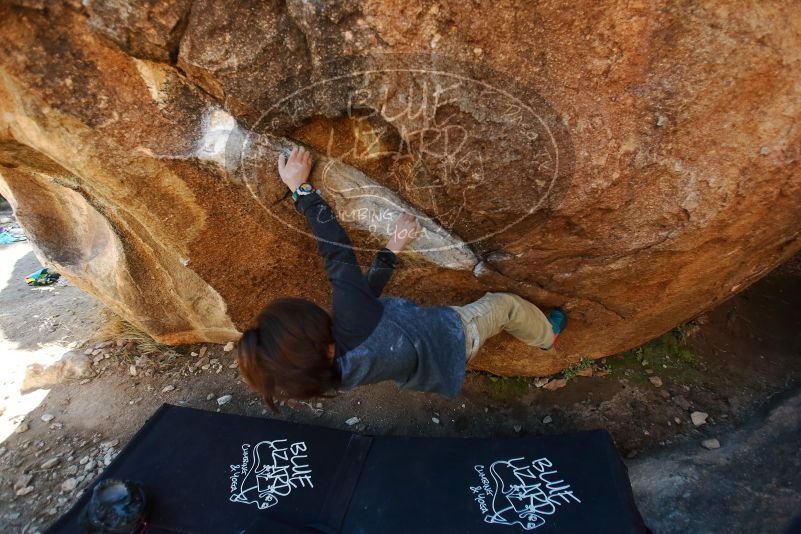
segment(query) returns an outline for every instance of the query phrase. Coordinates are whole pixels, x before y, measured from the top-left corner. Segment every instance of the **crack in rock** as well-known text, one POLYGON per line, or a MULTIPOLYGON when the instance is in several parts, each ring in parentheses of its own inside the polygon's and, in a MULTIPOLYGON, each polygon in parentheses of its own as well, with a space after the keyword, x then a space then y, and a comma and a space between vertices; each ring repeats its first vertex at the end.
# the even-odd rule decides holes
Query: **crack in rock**
MULTIPOLYGON (((459 270, 472 270, 478 262, 477 256, 465 242, 405 201, 390 189, 376 182, 359 170, 336 159, 315 153, 315 166, 311 180, 331 204, 341 224, 367 232, 377 237, 390 238, 394 222, 401 213, 406 212, 416 215, 421 227, 421 234, 409 246, 408 251, 438 266, 459 270)), ((274 164, 274 155, 288 150, 297 145, 290 140, 256 133, 241 127, 233 116, 220 108, 211 108, 206 113, 202 122, 202 129, 194 154, 198 159, 215 163, 221 168, 244 183, 252 195, 264 209, 270 211, 275 202, 267 198, 262 180, 271 179, 271 174, 255 173, 255 169, 274 164)))

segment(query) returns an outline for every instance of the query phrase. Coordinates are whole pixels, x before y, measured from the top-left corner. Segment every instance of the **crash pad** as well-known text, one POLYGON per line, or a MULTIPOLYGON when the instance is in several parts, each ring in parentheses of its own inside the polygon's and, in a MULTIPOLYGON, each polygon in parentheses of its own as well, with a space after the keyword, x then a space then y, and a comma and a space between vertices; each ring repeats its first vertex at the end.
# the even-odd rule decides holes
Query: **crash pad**
MULTIPOLYGON (((163 404, 95 482, 106 479, 132 480, 142 485, 151 504, 145 532, 235 533, 240 532, 303 532, 404 533, 411 532, 510 533, 533 530, 539 533, 647 533, 634 502, 626 470, 608 433, 602 429, 564 435, 482 439, 371 436, 277 420, 217 413, 163 404)), ((79 517, 91 493, 91 486, 70 510, 47 531, 53 534, 82 532, 79 517)))

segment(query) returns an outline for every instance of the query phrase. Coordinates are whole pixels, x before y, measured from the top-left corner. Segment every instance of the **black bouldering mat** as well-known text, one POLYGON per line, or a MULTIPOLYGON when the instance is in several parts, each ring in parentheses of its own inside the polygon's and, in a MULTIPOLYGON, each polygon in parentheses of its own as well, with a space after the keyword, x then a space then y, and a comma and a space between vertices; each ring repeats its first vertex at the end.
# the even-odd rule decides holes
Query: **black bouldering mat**
MULTIPOLYGON (((414 532, 505 533, 532 531, 539 533, 630 533, 647 531, 636 508, 626 471, 608 433, 600 430, 557 436, 485 439, 374 437, 307 425, 164 405, 157 411, 98 479, 114 478, 138 481, 145 489, 152 505, 145 533, 262 533, 341 532, 390 534, 414 532)), ((77 519, 91 492, 87 490, 77 504, 47 531, 54 534, 82 532, 77 519)))

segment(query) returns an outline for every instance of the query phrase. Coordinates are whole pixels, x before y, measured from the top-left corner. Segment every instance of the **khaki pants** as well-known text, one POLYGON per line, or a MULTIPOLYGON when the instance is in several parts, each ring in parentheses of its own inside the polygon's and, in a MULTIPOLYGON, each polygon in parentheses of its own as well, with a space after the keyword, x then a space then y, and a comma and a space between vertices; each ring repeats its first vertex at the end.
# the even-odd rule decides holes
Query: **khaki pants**
POLYGON ((508 293, 486 293, 482 298, 464 306, 452 306, 461 317, 466 339, 466 358, 469 362, 477 353, 486 340, 504 330, 528 345, 548 350, 553 344, 554 333, 551 325, 542 311, 533 304, 516 295, 508 293))

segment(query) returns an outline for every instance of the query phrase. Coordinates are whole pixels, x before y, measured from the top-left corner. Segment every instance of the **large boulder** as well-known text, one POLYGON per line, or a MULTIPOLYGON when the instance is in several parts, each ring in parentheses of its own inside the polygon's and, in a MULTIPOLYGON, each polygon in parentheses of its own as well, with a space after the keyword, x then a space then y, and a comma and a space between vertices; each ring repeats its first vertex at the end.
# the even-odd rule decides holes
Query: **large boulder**
POLYGON ((388 223, 401 209, 417 212, 427 231, 404 261, 387 291, 428 304, 463 304, 490 290, 516 291, 543 306, 564 305, 572 321, 557 350, 545 354, 502 336, 490 342, 474 366, 501 374, 539 375, 554 372, 583 358, 610 355, 653 338, 741 290, 801 248, 801 128, 801 20, 790 3, 715 1, 689 5, 666 2, 417 3, 359 0, 329 2, 92 0, 28 1, 2 3, 0 33, 0 193, 10 201, 41 259, 143 330, 168 343, 231 341, 269 300, 280 295, 304 295, 326 305, 329 297, 324 271, 301 217, 293 210, 276 175, 275 157, 293 143, 303 143, 318 154, 314 177, 350 232, 365 263, 386 236, 388 223))

